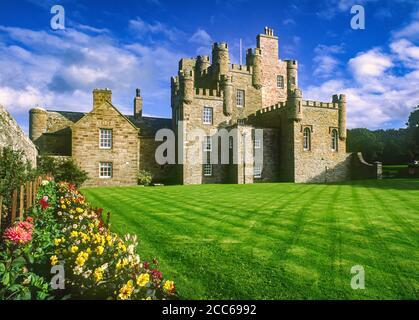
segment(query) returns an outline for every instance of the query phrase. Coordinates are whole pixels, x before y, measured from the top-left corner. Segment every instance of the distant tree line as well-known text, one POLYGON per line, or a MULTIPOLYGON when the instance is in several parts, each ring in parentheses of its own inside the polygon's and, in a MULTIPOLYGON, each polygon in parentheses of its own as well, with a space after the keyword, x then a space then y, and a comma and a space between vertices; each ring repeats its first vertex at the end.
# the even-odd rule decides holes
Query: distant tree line
POLYGON ((360 128, 348 130, 347 146, 348 152, 362 152, 365 160, 369 162, 379 161, 385 164, 406 164, 419 159, 419 104, 410 115, 407 123, 407 127, 402 129, 377 130, 373 131, 364 128, 360 128))

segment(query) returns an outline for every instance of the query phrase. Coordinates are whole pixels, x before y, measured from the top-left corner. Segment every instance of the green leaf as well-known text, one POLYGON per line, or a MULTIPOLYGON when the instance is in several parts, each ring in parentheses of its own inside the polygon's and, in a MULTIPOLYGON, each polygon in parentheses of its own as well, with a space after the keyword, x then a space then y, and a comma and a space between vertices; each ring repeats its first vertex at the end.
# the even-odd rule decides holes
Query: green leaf
POLYGON ((0 263, 0 274, 4 273, 6 271, 6 267, 5 267, 4 263, 0 263))
POLYGON ((3 276, 2 280, 2 284, 5 286, 8 286, 10 282, 10 273, 5 273, 3 276))

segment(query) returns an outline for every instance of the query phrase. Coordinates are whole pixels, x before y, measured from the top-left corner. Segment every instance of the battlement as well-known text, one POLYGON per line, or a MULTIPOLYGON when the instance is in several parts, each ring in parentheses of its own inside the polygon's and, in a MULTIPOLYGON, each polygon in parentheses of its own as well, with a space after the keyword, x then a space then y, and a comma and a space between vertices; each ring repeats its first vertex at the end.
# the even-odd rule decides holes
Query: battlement
POLYGON ((197 57, 197 61, 200 62, 208 62, 209 64, 210 60, 210 57, 207 55, 200 55, 198 56, 197 57))
POLYGON ((252 72, 253 71, 251 66, 244 65, 238 64, 231 64, 231 70, 234 71, 239 71, 244 73, 251 74, 252 72))
POLYGON ((217 49, 218 50, 228 50, 228 44, 225 42, 217 42, 213 43, 213 47, 212 45, 213 50, 217 49))
POLYGON ((271 106, 263 108, 263 109, 257 111, 255 115, 259 115, 265 113, 280 109, 280 108, 284 108, 286 107, 286 103, 285 101, 283 102, 279 102, 271 106))
POLYGON ((296 60, 284 60, 287 64, 287 68, 290 69, 298 69, 298 61, 296 60))
POLYGON ((194 96, 195 98, 199 98, 214 99, 219 100, 223 98, 223 92, 215 89, 199 88, 194 88, 194 96))
POLYGON ((334 109, 338 109, 338 103, 334 102, 325 102, 310 100, 303 100, 302 102, 302 106, 307 107, 314 107, 325 108, 334 109))

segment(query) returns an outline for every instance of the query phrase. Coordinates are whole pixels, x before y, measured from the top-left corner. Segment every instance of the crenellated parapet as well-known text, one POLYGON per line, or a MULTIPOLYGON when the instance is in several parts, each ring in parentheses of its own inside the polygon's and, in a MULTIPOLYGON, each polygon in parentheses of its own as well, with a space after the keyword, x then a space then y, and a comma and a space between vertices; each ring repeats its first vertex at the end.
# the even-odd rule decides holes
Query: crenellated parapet
POLYGON ((189 104, 193 103, 194 89, 194 75, 193 70, 186 69, 179 72, 180 91, 184 103, 189 104))
POLYGON ((230 61, 229 55, 228 44, 224 42, 220 42, 218 43, 214 43, 212 49, 212 68, 213 74, 215 79, 219 79, 220 76, 227 75, 229 71, 230 61))

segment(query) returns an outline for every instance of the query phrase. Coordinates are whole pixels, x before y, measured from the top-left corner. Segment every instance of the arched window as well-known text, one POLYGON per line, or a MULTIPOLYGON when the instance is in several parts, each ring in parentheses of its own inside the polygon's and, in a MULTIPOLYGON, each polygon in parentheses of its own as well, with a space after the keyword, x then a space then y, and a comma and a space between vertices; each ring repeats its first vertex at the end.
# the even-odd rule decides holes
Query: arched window
POLYGON ((303 135, 303 147, 305 151, 309 151, 311 148, 311 133, 309 128, 304 128, 303 135))
POLYGON ((338 151, 338 131, 335 129, 333 129, 332 132, 332 141, 331 141, 332 143, 331 148, 332 146, 332 151, 338 151))

